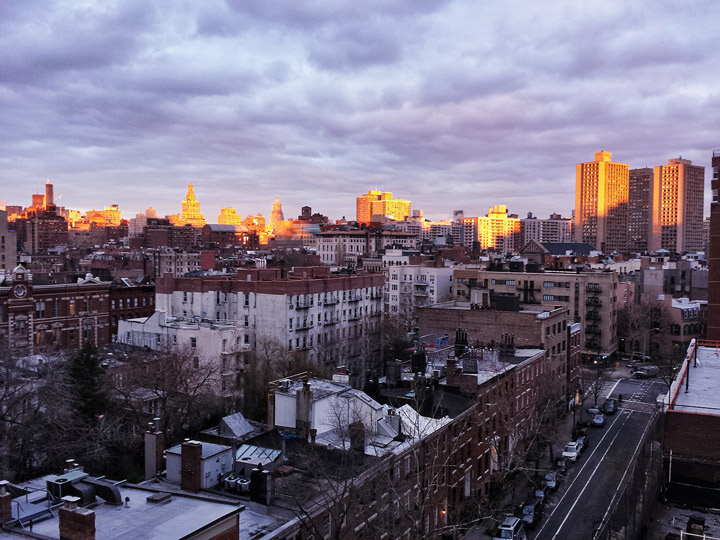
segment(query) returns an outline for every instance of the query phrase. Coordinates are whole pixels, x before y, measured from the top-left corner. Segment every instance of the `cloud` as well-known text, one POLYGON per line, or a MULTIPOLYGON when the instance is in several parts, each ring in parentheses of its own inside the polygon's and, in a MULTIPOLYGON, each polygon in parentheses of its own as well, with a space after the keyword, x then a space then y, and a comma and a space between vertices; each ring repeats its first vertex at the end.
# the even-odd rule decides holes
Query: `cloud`
POLYGON ((292 216, 306 203, 332 217, 353 216, 356 195, 378 186, 410 200, 429 216, 441 216, 460 206, 469 215, 483 215, 492 204, 507 204, 511 212, 543 216, 557 210, 568 216, 574 204, 574 166, 602 148, 612 151, 615 159, 635 166, 656 165, 680 154, 706 167, 717 138, 720 85, 713 54, 720 44, 712 24, 720 14, 720 6, 711 0, 698 1, 680 11, 663 2, 607 2, 597 9, 574 3, 435 1, 210 0, 200 3, 184 0, 162 6, 129 0, 41 2, 30 0, 0 3, 0 184, 7 203, 28 204, 31 192, 51 177, 68 206, 87 209, 117 202, 129 217, 151 205, 163 213, 177 212, 188 182, 192 181, 206 217, 213 219, 221 206, 233 205, 242 213, 268 213, 276 192, 292 216))

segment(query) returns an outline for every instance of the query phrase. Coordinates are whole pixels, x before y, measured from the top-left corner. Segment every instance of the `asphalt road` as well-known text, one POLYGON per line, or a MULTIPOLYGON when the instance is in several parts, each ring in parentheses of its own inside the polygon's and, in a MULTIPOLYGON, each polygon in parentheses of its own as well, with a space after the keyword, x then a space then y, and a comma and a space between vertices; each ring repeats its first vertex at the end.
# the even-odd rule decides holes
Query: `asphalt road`
MULTIPOLYGON (((570 465, 567 477, 557 492, 548 498, 544 516, 536 531, 528 533, 528 537, 540 540, 591 540, 593 532, 607 517, 608 509, 614 501, 615 494, 627 469, 630 460, 638 445, 643 432, 652 416, 656 397, 666 387, 663 381, 643 380, 619 380, 616 385, 614 381, 603 389, 603 396, 623 394, 623 404, 616 414, 608 417, 604 428, 588 428, 589 445, 576 463, 570 465)), ((585 407, 590 406, 586 400, 585 407)))

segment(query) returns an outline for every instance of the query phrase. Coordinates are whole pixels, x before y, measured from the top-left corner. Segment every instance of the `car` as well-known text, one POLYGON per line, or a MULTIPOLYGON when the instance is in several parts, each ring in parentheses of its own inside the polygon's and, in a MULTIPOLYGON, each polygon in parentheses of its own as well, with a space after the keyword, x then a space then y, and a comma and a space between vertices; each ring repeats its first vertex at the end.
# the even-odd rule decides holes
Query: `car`
POLYGON ((645 366, 637 370, 634 374, 636 378, 651 378, 656 376, 659 374, 659 370, 658 366, 652 365, 648 366, 645 366))
POLYGON ((567 468, 567 462, 565 457, 561 457, 556 460, 556 467, 558 471, 562 473, 566 472, 567 468))
POLYGON ((573 441, 567 443, 562 453, 562 457, 566 458, 572 462, 576 461, 580 454, 580 450, 578 446, 577 442, 573 441))
POLYGON ((614 415, 617 409, 617 403, 615 399, 606 399, 601 408, 602 412, 607 415, 614 415))
POLYGON ((545 474, 543 482, 547 489, 552 492, 556 491, 558 486, 558 474, 555 472, 552 472, 545 474))
POLYGON ((540 505, 544 505, 545 501, 545 489, 544 485, 534 490, 534 496, 536 500, 540 505))
POLYGON ((579 436, 576 441, 578 445, 579 451, 580 453, 584 452, 587 448, 588 444, 588 441, 586 436, 579 436))
POLYGON ((604 426, 605 424, 605 417, 606 416, 601 413, 599 414, 594 415, 591 421, 591 426, 599 428, 604 426))
POLYGON ((528 502, 522 505, 521 516, 523 523, 526 528, 531 530, 536 528, 542 517, 542 505, 536 501, 528 502))
POLYGON ((600 413, 601 412, 599 407, 595 406, 587 409, 587 412, 592 416, 600 413))
POLYGON ((507 517, 496 529, 492 540, 527 540, 527 536, 525 532, 524 521, 516 517, 507 517))
POLYGON ((651 362, 652 358, 648 356, 644 355, 640 353, 633 353, 628 360, 627 367, 632 368, 637 368, 638 364, 642 364, 651 362))

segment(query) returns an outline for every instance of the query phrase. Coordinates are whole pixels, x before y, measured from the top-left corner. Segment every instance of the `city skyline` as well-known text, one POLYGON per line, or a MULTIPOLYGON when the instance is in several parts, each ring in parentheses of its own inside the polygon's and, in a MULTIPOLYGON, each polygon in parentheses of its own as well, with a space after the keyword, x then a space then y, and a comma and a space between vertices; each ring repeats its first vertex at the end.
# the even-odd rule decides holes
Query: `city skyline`
POLYGON ((188 183, 194 183, 203 214, 212 221, 226 205, 242 214, 268 214, 277 193, 288 216, 298 215, 303 204, 331 217, 354 219, 356 195, 375 188, 395 193, 431 218, 451 217, 453 209, 462 208, 466 215, 484 215, 488 206, 500 204, 522 217, 529 211, 543 217, 557 211, 568 218, 574 205, 575 163, 588 161, 596 151, 606 150, 631 168, 656 167, 681 156, 706 169, 704 211, 708 214, 710 155, 720 143, 716 138, 718 87, 711 61, 719 41, 711 27, 720 5, 701 1, 680 11, 654 3, 627 5, 614 1, 591 13, 582 5, 541 6, 520 1, 491 7, 468 2, 336 3, 215 2, 182 5, 165 10, 133 2, 86 4, 61 2, 49 7, 33 1, 3 7, 0 42, 7 53, 0 60, 1 200, 27 206, 32 191, 42 191, 46 178, 55 184, 57 204, 85 210, 117 203, 127 219, 153 205, 160 215, 177 213, 188 183))

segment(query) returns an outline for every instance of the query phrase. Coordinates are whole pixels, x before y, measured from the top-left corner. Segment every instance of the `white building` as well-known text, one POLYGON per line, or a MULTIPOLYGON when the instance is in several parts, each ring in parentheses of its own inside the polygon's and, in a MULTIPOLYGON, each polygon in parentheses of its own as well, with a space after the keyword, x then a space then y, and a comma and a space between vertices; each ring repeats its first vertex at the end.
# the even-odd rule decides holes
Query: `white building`
POLYGON ((246 354, 250 352, 249 337, 242 326, 200 319, 200 317, 188 318, 168 316, 165 310, 158 310, 151 317, 123 320, 119 321, 117 341, 127 345, 159 351, 177 351, 184 354, 189 354, 196 368, 210 371, 212 384, 217 393, 228 399, 241 398, 243 389, 242 376, 247 361, 246 354))
POLYGON ((327 267, 294 268, 286 278, 281 279, 280 269, 242 270, 233 275, 217 275, 194 278, 175 278, 166 275, 158 281, 156 288, 156 306, 175 316, 194 317, 236 324, 245 330, 248 344, 257 352, 284 351, 306 355, 310 360, 323 362, 327 365, 347 365, 354 385, 364 384, 368 370, 378 368, 380 319, 382 314, 382 289, 385 280, 383 274, 347 275, 331 275, 327 267))
POLYGON ((415 308, 452 300, 452 280, 453 270, 449 267, 434 267, 414 265, 394 265, 385 268, 386 277, 384 301, 386 312, 392 315, 400 315, 406 317, 413 317, 415 308))
POLYGON ((358 257, 370 256, 389 246, 400 246, 415 249, 418 243, 416 236, 410 233, 400 231, 338 230, 320 232, 315 236, 316 242, 316 252, 320 258, 322 263, 326 265, 353 265, 358 257))

